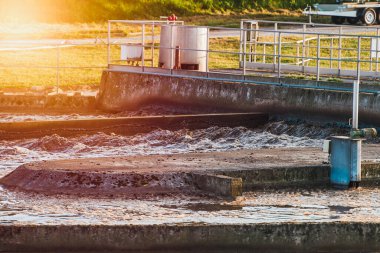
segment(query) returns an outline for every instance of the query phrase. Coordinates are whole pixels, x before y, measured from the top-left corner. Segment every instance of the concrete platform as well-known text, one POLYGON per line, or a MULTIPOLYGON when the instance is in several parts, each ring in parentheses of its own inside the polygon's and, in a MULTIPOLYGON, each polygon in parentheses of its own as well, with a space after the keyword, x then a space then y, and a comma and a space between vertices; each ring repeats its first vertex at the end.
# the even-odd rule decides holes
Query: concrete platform
MULTIPOLYGON (((66 160, 38 162, 22 165, 14 171, 0 180, 0 184, 18 190, 48 194, 70 194, 88 196, 102 196, 106 197, 121 196, 132 198, 141 198, 164 195, 177 194, 197 194, 201 192, 226 197, 233 197, 240 196, 243 190, 247 191, 262 188, 297 186, 313 186, 328 185, 329 177, 328 155, 319 149, 313 148, 287 148, 283 149, 261 150, 244 150, 224 152, 142 156, 66 160)), ((370 182, 374 184, 380 184, 380 160, 363 163, 363 183, 370 182)), ((380 153, 378 147, 374 145, 367 145, 364 149, 364 159, 380 159, 380 153)))

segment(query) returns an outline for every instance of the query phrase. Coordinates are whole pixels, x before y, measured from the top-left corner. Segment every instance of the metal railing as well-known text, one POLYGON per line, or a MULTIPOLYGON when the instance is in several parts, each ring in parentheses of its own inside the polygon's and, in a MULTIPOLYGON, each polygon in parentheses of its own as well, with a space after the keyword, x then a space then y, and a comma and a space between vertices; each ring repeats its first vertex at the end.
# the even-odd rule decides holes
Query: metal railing
MULTIPOLYGON (((96 72, 95 80, 99 82, 102 69, 107 68, 111 71, 122 71, 152 73, 160 75, 167 75, 222 80, 283 85, 284 78, 302 78, 316 81, 316 87, 320 81, 327 81, 331 79, 349 83, 355 80, 362 80, 366 78, 380 78, 379 66, 380 44, 380 29, 376 27, 359 27, 287 22, 255 21, 258 25, 257 29, 234 28, 199 26, 186 26, 183 22, 110 20, 106 39, 54 41, 50 42, 20 42, 16 46, 14 42, 0 41, 0 53, 21 51, 23 53, 14 57, 1 57, 0 70, 39 70, 42 76, 44 70, 54 71, 54 81, 58 91, 64 77, 65 71, 83 71, 82 77, 85 83, 87 69, 96 72), (171 29, 169 41, 160 41, 161 30, 164 26, 172 29, 176 27, 193 28, 202 28, 205 32, 206 45, 200 48, 188 47, 178 48, 173 41, 174 34, 171 29), (202 59, 206 67, 201 71, 182 69, 173 63, 176 52, 183 55, 188 52, 202 53, 206 56, 202 59), (141 49, 141 57, 130 62, 121 58, 121 48, 125 45, 131 45, 141 49), (14 60, 28 56, 28 52, 34 50, 41 52, 33 57, 40 58, 43 50, 50 51, 50 61, 25 61, 24 65, 14 60), (87 55, 81 64, 68 58, 65 51, 78 48, 77 52, 71 52, 71 55, 78 53, 87 55), (159 66, 159 58, 161 51, 170 51, 170 64, 165 67, 159 66), (258 33, 254 40, 247 40, 252 33, 258 33), (116 27, 119 31, 122 24, 127 32, 113 31, 116 27), (356 30, 356 34, 346 32, 347 28, 356 30), (96 47, 95 52, 88 47, 96 47), (120 25, 114 27, 115 22, 120 25)), ((336 85, 336 89, 347 87, 336 85)))
MULTIPOLYGON (((277 83, 281 84, 283 78, 289 77, 310 79, 318 82, 331 80, 352 83, 352 81, 368 78, 380 78, 379 67, 380 44, 379 27, 361 27, 285 22, 256 21, 260 28, 255 29, 195 26, 207 30, 207 47, 202 49, 198 48, 178 48, 172 43, 168 46, 163 46, 158 37, 154 37, 153 31, 168 25, 165 21, 160 23, 128 21, 109 21, 110 25, 114 22, 121 22, 127 26, 137 25, 142 26, 139 45, 143 50, 143 56, 141 60, 141 66, 136 67, 112 58, 112 47, 109 43, 108 53, 109 57, 108 62, 110 70, 153 73, 161 75, 173 75, 194 76, 200 78, 221 78, 241 82, 245 82, 255 76, 277 78, 277 83), (202 71, 193 71, 159 67, 155 55, 162 50, 171 50, 170 60, 177 49, 182 54, 189 51, 196 53, 203 51, 206 55, 206 68, 202 71), (258 39, 253 41, 246 41, 250 33, 258 33, 258 39), (149 35, 145 34, 145 25, 150 25, 152 30, 149 35), (152 57, 146 65, 145 58, 149 51, 152 57), (356 34, 346 31, 347 28, 358 30, 356 34), (145 40, 150 36, 150 41, 145 40)), ((190 28, 194 26, 179 25, 190 28)), ((109 35, 108 42, 113 39, 109 35)), ((168 40, 173 41, 173 36, 168 40)), ((176 27, 175 23, 170 26, 176 27)), ((174 66, 171 61, 170 66, 174 66)))

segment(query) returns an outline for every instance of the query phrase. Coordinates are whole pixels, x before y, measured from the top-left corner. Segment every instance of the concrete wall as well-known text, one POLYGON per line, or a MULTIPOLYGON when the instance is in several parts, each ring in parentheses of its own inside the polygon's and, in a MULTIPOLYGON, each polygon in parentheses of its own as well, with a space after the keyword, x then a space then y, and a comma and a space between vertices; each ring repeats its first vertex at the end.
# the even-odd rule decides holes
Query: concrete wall
POLYGON ((166 253, 171 249, 178 253, 182 250, 192 250, 191 252, 207 251, 211 249, 228 250, 232 252, 252 252, 252 250, 276 252, 328 252, 332 251, 339 252, 368 252, 377 251, 380 247, 380 223, 330 222, 332 223, 283 223, 236 225, 183 224, 169 225, 123 225, 117 226, 95 225, 77 226, 73 225, 41 226, 4 225, 0 226, 0 251, 30 251, 39 252, 43 251, 60 252, 72 250, 83 252, 87 250, 93 250, 105 252, 113 250, 161 250, 166 253))
MULTIPOLYGON (((275 114, 293 114, 310 117, 328 117, 338 120, 348 121, 351 116, 352 96, 351 92, 310 89, 261 84, 244 84, 192 78, 186 78, 163 76, 141 73, 132 73, 112 71, 104 71, 98 98, 98 105, 100 109, 117 112, 127 109, 131 110, 144 104, 160 102, 179 104, 188 104, 194 106, 203 106, 221 108, 231 111, 257 111, 275 114)), ((380 125, 380 96, 372 94, 361 94, 360 105, 360 118, 362 122, 380 125)))

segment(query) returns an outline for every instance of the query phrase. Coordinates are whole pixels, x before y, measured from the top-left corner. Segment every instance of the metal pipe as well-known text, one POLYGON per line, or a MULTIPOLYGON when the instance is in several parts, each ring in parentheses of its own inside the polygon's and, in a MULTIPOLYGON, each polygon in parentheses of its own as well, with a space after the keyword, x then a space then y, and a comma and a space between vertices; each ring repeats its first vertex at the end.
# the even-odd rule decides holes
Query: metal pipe
POLYGON ((243 35, 244 42, 243 47, 243 74, 245 77, 246 73, 246 50, 247 32, 248 31, 244 30, 243 35))
MULTIPOLYGON (((209 41, 210 37, 209 35, 210 31, 208 27, 207 30, 207 40, 206 51, 207 49, 206 54, 206 74, 208 78, 209 75, 209 41)), ((240 57, 241 59, 241 56, 240 57)))
POLYGON ((376 72, 380 71, 379 70, 379 56, 378 58, 379 52, 379 43, 380 31, 378 27, 377 29, 377 31, 376 36, 377 34, 376 43, 377 43, 376 46, 376 72))
POLYGON ((306 31, 306 24, 303 24, 303 33, 304 31, 303 35, 302 50, 302 68, 303 66, 302 72, 305 73, 305 55, 306 37, 305 33, 306 31))
POLYGON ((155 23, 153 21, 152 28, 152 41, 151 52, 152 56, 151 60, 152 59, 151 63, 151 67, 154 67, 154 49, 155 51, 154 46, 155 43, 154 36, 155 23))
POLYGON ((145 61, 145 24, 142 24, 142 70, 144 73, 145 61))
POLYGON ((339 72, 338 76, 340 76, 341 68, 341 60, 342 56, 341 58, 342 52, 342 27, 339 27, 339 39, 338 48, 339 46, 338 53, 338 60, 339 58, 338 65, 338 74, 339 72))
POLYGON ((359 35, 358 39, 358 43, 357 56, 357 80, 358 84, 360 82, 361 66, 361 61, 360 63, 361 59, 361 38, 359 35))
POLYGON ((110 43, 111 39, 111 21, 108 21, 108 25, 107 40, 107 65, 111 64, 110 63, 111 53, 110 55, 111 45, 110 43))
POLYGON ((320 79, 320 36, 318 33, 317 44, 317 83, 320 79))
POLYGON ((280 84, 281 74, 281 50, 282 52, 281 47, 281 41, 282 39, 281 34, 282 36, 281 32, 279 32, 278 37, 278 68, 277 66, 278 70, 278 80, 280 84))
POLYGON ((330 45, 330 68, 334 67, 332 65, 333 48, 333 38, 331 38, 330 45))
POLYGON ((352 129, 358 129, 358 118, 359 104, 359 100, 360 82, 358 81, 354 81, 353 90, 353 106, 352 125, 352 129))
POLYGON ((277 48, 276 44, 277 42, 277 31, 278 27, 276 22, 274 25, 274 28, 275 32, 273 33, 274 39, 273 37, 274 42, 273 59, 273 66, 274 70, 273 70, 275 73, 276 66, 276 62, 277 58, 276 60, 277 48))
POLYGON ((60 49, 58 45, 57 44, 56 55, 56 90, 57 94, 59 93, 60 79, 60 49))
POLYGON ((171 31, 170 36, 170 66, 169 69, 170 67, 170 72, 172 76, 173 74, 173 25, 171 25, 170 28, 171 31))

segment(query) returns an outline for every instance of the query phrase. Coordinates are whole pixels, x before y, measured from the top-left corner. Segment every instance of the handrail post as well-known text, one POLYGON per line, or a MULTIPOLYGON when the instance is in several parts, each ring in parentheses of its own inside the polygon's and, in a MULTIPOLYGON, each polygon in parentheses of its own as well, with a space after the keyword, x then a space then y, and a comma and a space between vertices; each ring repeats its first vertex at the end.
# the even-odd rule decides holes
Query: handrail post
POLYGON ((143 23, 142 26, 142 72, 144 72, 145 64, 145 23, 143 23))
POLYGON ((319 82, 320 78, 320 55, 321 57, 320 52, 321 54, 320 49, 320 34, 318 34, 317 39, 317 82, 319 82))
POLYGON ((338 76, 342 75, 341 74, 342 62, 342 28, 340 25, 339 30, 339 43, 338 48, 339 46, 338 53, 338 76))
POLYGON ((246 49, 247 33, 245 29, 243 31, 243 37, 244 41, 243 46, 243 74, 245 77, 246 73, 246 49))
POLYGON ((108 68, 110 64, 111 54, 111 43, 110 45, 111 37, 111 21, 108 21, 108 25, 107 38, 107 68, 108 68))
POLYGON ((278 71, 278 82, 281 83, 281 50, 282 52, 281 47, 281 42, 282 44, 281 39, 282 41, 281 36, 282 35, 280 31, 278 34, 278 55, 277 59, 278 67, 277 65, 278 71))
POLYGON ((303 24, 303 37, 302 52, 302 72, 305 73, 305 57, 306 43, 305 39, 306 41, 306 24, 303 24))
POLYGON ((242 62, 242 56, 241 54, 243 50, 244 37, 243 32, 243 30, 244 26, 243 28, 244 21, 241 20, 240 25, 240 47, 239 62, 242 62))
POLYGON ((376 72, 380 71, 379 70, 379 56, 378 58, 379 50, 379 40, 380 32, 379 28, 377 28, 377 32, 376 35, 377 33, 376 44, 376 72))
POLYGON ((208 79, 209 76, 209 36, 210 30, 208 26, 207 29, 207 38, 206 53, 206 75, 208 79))
POLYGON ((333 51, 333 38, 331 38, 330 43, 330 69, 332 69, 333 65, 332 67, 333 63, 332 65, 333 51))
POLYGON ((152 67, 154 67, 154 49, 155 41, 154 36, 155 22, 152 22, 152 41, 151 52, 152 56, 151 61, 152 59, 151 66, 152 67))
POLYGON ((360 83, 361 67, 361 39, 362 39, 360 35, 358 38, 358 43, 357 47, 358 45, 357 54, 357 82, 360 83))
POLYGON ((273 39, 273 43, 274 47, 273 52, 273 70, 275 73, 276 67, 276 62, 277 58, 276 60, 277 48, 277 32, 278 26, 277 21, 274 25, 274 28, 275 32, 273 34, 274 38, 273 39))
POLYGON ((170 70, 170 74, 173 75, 173 25, 170 25, 170 31, 171 29, 170 38, 170 67, 169 65, 170 70))
POLYGON ((59 93, 60 79, 60 51, 59 46, 57 43, 56 50, 56 91, 57 95, 59 93))

